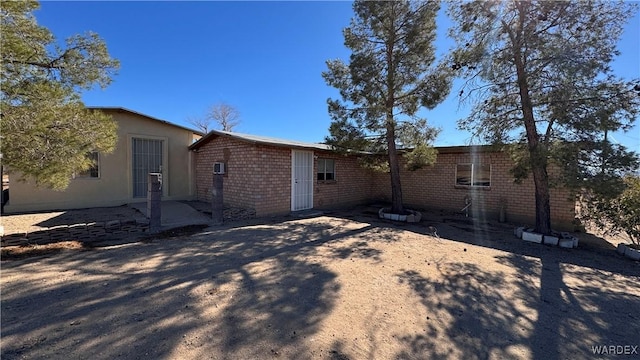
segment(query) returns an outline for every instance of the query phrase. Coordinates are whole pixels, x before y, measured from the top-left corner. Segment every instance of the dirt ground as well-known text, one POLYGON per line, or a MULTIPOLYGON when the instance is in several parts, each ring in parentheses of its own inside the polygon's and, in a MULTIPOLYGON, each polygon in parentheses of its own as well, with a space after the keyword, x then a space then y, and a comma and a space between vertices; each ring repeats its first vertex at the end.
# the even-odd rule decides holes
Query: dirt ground
POLYGON ((377 219, 373 209, 360 208, 304 219, 289 217, 232 223, 189 236, 181 235, 88 250, 73 250, 19 260, 5 260, 1 262, 2 359, 87 359, 270 359, 574 359, 607 358, 593 353, 594 346, 621 346, 637 355, 640 338, 640 264, 615 254, 614 244, 593 235, 582 234, 579 249, 565 249, 524 242, 513 237, 513 225, 475 223, 469 219, 430 212, 419 225, 397 224, 377 219), (436 238, 429 226, 437 227, 436 238))

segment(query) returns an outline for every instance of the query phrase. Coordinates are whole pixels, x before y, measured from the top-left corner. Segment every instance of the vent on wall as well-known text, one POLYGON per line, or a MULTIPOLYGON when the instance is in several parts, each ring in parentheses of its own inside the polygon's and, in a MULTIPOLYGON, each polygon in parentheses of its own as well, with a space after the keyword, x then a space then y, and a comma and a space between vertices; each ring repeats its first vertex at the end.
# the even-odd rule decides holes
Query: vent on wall
POLYGON ((222 162, 215 162, 213 166, 213 173, 216 174, 225 174, 225 164, 222 162))

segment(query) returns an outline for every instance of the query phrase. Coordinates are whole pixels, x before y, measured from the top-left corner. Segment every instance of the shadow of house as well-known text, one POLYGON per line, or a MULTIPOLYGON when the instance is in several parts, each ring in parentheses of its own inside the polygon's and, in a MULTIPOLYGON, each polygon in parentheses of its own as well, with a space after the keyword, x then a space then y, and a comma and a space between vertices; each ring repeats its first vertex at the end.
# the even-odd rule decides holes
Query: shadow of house
MULTIPOLYGON (((261 358, 281 355, 290 359, 306 353, 305 338, 317 332, 321 321, 331 310, 341 289, 335 274, 318 261, 307 260, 320 244, 339 243, 343 238, 370 230, 369 226, 352 229, 284 222, 270 228, 258 226, 218 230, 215 240, 203 235, 179 241, 161 241, 140 245, 146 247, 144 252, 129 252, 127 247, 113 248, 108 251, 86 252, 80 255, 69 253, 39 260, 50 268, 61 267, 73 273, 60 273, 60 281, 48 285, 32 283, 17 291, 9 285, 2 288, 5 295, 1 304, 3 333, 2 358, 84 357, 88 356, 134 358, 142 355, 152 358, 179 358, 179 348, 188 349, 198 357, 229 358, 261 358), (156 264, 150 267, 140 268, 135 264, 143 258, 156 264), (50 304, 44 308, 31 299, 48 299, 50 304), (86 281, 80 281, 72 274, 81 274, 86 281), (274 227, 281 235, 274 236, 274 227)), ((2 265, 7 269, 28 266, 26 262, 11 262, 2 265)))

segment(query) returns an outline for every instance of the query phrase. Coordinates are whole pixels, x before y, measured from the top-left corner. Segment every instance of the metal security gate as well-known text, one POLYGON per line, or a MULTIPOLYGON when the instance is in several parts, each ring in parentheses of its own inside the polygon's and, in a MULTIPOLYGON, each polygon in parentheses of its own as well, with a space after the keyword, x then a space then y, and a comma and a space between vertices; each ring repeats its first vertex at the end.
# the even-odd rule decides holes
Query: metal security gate
POLYGON ((162 173, 163 145, 163 140, 158 140, 139 138, 132 138, 132 159, 133 197, 146 197, 148 188, 148 173, 153 172, 162 173))
POLYGON ((292 207, 292 211, 296 211, 310 209, 313 207, 313 152, 292 150, 292 207))

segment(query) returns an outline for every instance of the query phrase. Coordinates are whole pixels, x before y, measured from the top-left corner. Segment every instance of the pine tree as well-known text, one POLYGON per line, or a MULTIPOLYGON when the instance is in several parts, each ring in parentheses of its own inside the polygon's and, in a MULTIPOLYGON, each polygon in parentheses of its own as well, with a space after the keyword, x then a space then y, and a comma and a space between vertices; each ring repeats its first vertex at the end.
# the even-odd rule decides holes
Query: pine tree
POLYGON ((436 64, 434 45, 436 34, 436 16, 440 6, 439 1, 391 1, 387 2, 355 1, 353 7, 355 15, 352 19, 350 26, 344 29, 345 45, 352 51, 348 65, 340 60, 327 61, 328 70, 322 74, 326 82, 339 90, 342 100, 328 99, 328 106, 332 122, 327 142, 337 148, 375 152, 383 151, 387 153, 386 166, 390 173, 392 201, 392 213, 404 213, 400 175, 399 146, 410 149, 406 155, 409 168, 415 169, 433 162, 437 153, 430 145, 438 131, 427 125, 426 120, 417 117, 420 107, 433 108, 447 96, 450 88, 449 70, 436 64))
POLYGON ((459 123, 460 128, 469 130, 482 139, 494 143, 508 144, 517 163, 514 172, 519 179, 532 173, 535 186, 536 210, 536 231, 547 234, 551 231, 549 189, 557 181, 576 189, 590 188, 610 192, 612 197, 621 191, 622 175, 638 166, 637 156, 620 145, 612 144, 606 136, 610 132, 630 129, 640 110, 640 101, 634 83, 613 76, 610 64, 617 54, 616 45, 625 23, 633 13, 634 6, 625 2, 583 1, 511 1, 491 1, 451 2, 449 12, 455 23, 451 33, 457 44, 452 54, 452 69, 461 71, 467 79, 466 87, 460 94, 476 102, 471 115, 459 123), (557 179, 550 176, 549 167, 554 164, 564 170, 557 179))
POLYGON ((92 164, 87 154, 93 151, 109 152, 114 149, 116 142, 116 125, 111 117, 97 111, 87 110, 80 99, 79 91, 92 88, 95 83, 106 88, 119 65, 117 61, 110 58, 105 44, 96 34, 76 35, 66 40, 66 47, 57 46, 54 37, 48 29, 38 25, 33 13, 40 5, 35 1, 2 1, 0 5, 0 41, 2 61, 1 87, 1 121, 0 125, 2 162, 13 173, 19 173, 22 179, 33 179, 36 184, 57 189, 65 189, 73 173, 88 169, 92 164))

